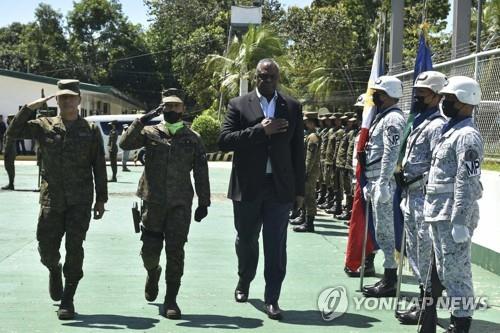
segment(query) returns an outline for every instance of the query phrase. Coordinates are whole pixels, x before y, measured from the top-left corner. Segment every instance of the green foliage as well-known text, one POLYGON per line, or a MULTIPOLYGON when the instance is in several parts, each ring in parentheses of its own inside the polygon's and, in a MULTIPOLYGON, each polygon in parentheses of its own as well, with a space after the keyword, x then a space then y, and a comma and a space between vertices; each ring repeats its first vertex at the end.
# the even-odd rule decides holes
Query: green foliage
POLYGON ((211 116, 207 114, 202 114, 194 119, 191 128, 195 131, 199 133, 202 139, 204 145, 207 152, 212 152, 217 150, 217 142, 220 132, 220 122, 211 116))

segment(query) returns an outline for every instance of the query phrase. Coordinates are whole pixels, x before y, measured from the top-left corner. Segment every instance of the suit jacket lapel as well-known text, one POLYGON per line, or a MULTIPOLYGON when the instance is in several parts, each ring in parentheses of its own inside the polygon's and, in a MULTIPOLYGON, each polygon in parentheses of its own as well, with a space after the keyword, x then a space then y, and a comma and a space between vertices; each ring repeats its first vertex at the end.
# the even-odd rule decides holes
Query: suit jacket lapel
POLYGON ((249 100, 248 98, 250 112, 253 114, 256 119, 258 119, 264 117, 264 114, 261 107, 260 102, 255 90, 249 94, 249 100))
POLYGON ((288 113, 288 109, 287 104, 283 97, 278 93, 278 96, 276 102, 275 114, 275 118, 282 118, 287 119, 289 118, 288 113))

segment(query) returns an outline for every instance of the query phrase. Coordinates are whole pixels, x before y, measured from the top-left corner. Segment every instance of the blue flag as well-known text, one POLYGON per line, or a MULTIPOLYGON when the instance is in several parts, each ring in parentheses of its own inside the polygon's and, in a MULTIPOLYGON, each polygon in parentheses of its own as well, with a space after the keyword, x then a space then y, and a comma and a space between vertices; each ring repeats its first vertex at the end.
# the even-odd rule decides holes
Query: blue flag
MULTIPOLYGON (((423 30, 420 34, 419 43, 414 69, 412 85, 420 73, 431 70, 433 69, 431 56, 432 54, 430 49, 427 44, 423 30)), ((399 252, 401 248, 402 237, 404 221, 403 214, 400 208, 401 197, 402 189, 397 185, 393 201, 394 220, 395 242, 396 250, 399 252)), ((405 155, 407 139, 411 131, 413 122, 415 117, 414 100, 414 88, 412 94, 412 100, 410 112, 404 131, 398 163, 398 169, 400 168, 403 159, 405 155)))

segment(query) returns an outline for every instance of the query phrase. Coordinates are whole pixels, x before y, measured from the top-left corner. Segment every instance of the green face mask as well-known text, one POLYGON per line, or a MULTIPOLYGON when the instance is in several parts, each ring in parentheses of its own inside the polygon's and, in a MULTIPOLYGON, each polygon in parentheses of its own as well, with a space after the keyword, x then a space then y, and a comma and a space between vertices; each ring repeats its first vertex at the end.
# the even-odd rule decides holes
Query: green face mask
POLYGON ((183 121, 181 121, 171 124, 167 122, 164 123, 165 128, 171 135, 175 135, 177 131, 184 127, 184 125, 183 121))

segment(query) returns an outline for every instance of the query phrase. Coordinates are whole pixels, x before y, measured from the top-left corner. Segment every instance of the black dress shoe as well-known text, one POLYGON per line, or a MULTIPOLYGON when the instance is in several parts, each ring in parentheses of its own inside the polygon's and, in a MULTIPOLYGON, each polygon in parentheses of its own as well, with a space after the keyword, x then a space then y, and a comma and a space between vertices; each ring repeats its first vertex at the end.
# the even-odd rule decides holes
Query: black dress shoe
POLYGON ((247 302, 248 298, 248 291, 245 291, 237 288, 234 293, 234 297, 236 302, 241 303, 247 302))
POLYGON ((278 302, 270 304, 265 304, 265 311, 269 318, 275 320, 280 320, 283 318, 281 310, 279 307, 278 302))

